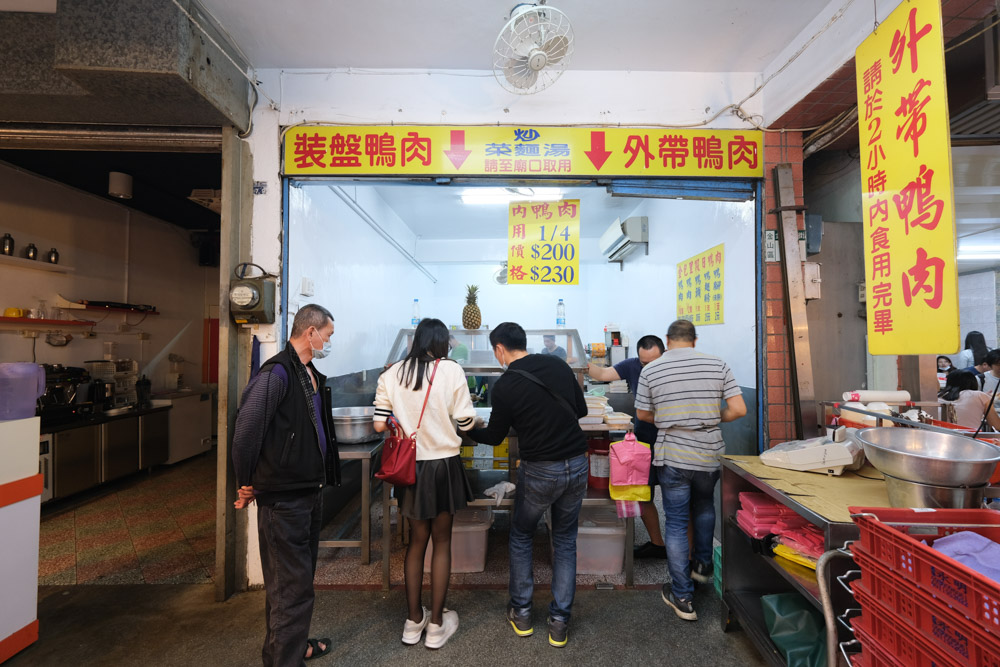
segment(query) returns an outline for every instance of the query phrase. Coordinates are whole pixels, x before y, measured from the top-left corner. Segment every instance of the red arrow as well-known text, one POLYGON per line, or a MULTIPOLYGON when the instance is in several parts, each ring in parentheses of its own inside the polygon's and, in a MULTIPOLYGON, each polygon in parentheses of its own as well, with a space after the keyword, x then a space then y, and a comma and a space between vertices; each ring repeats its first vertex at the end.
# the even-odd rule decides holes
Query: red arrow
POLYGON ((465 130, 453 130, 450 132, 451 138, 451 149, 444 152, 456 169, 460 169, 465 161, 472 152, 469 150, 465 150, 465 130))
POLYGON ((591 134, 591 151, 584 151, 597 170, 601 169, 603 165, 611 154, 611 151, 605 151, 605 131, 593 131, 591 134))

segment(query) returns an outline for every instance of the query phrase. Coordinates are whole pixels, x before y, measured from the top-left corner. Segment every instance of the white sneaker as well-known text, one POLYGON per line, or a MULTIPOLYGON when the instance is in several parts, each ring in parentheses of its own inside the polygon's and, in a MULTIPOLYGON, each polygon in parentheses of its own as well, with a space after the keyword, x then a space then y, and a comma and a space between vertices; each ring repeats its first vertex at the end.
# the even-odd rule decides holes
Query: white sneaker
POLYGON ((423 632, 429 621, 430 616, 427 608, 422 608, 422 620, 418 623, 412 621, 407 619, 404 624, 404 628, 402 638, 403 643, 409 645, 414 645, 420 642, 423 632))
POLYGON ((449 610, 444 610, 442 617, 442 624, 438 625, 433 623, 428 623, 425 640, 425 647, 431 649, 437 649, 442 647, 455 632, 458 628, 459 623, 457 612, 449 610))

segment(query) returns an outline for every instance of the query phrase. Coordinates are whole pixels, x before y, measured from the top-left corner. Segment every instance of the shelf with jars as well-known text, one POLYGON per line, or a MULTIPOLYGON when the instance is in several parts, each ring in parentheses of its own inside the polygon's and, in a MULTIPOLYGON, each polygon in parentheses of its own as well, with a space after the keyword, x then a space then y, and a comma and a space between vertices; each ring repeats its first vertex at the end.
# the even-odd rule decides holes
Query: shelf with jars
POLYGON ((12 266, 18 268, 46 271, 57 273, 72 273, 76 270, 72 267, 61 264, 55 264, 47 261, 43 258, 33 260, 24 258, 0 254, 0 266, 12 266))

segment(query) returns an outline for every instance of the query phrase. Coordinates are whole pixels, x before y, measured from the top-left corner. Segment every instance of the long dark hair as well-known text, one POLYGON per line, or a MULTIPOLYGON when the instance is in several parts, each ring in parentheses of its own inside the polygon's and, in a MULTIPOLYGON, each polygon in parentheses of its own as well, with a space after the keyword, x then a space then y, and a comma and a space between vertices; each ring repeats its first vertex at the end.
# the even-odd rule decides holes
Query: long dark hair
POLYGON ((967 335, 965 341, 965 349, 972 349, 974 361, 972 365, 979 365, 983 360, 988 351, 984 336, 980 331, 970 331, 967 335))
POLYGON ((449 332, 446 325, 440 319, 428 318, 420 321, 415 331, 412 346, 400 365, 398 371, 400 380, 405 386, 410 387, 415 391, 420 391, 428 363, 436 359, 446 358, 448 354, 449 332))
POLYGON ((958 400, 960 393, 964 390, 972 390, 977 391, 980 389, 978 380, 973 373, 966 371, 958 371, 950 373, 947 377, 946 386, 939 393, 939 398, 948 401, 953 401, 958 400))

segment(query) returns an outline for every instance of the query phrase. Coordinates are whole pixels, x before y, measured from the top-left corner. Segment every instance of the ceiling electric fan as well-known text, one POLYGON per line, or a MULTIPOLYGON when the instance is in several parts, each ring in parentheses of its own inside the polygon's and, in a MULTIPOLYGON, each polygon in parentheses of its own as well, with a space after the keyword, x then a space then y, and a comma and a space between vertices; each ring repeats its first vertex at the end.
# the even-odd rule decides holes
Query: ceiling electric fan
POLYGON ((574 35, 569 19, 562 11, 545 5, 545 0, 541 0, 538 4, 521 3, 514 7, 507 22, 498 36, 494 46, 493 69, 495 77, 502 87, 511 92, 523 95, 536 93, 548 87, 558 79, 566 68, 574 47, 574 35))
POLYGON ((508 263, 504 261, 501 266, 494 274, 493 278, 495 283, 499 285, 506 285, 508 281, 508 277, 507 272, 508 263))

